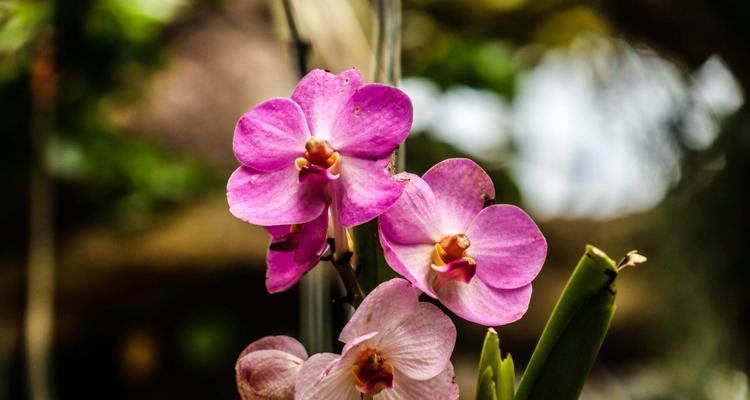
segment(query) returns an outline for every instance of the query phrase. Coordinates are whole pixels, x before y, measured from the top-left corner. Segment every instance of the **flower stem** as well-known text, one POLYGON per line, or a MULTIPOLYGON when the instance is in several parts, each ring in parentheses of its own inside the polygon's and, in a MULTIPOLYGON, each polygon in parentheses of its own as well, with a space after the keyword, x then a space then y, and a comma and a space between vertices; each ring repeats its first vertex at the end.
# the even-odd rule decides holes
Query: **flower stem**
MULTIPOLYGON (((400 62, 401 42, 401 0, 376 0, 374 4, 377 21, 376 27, 375 64, 374 76, 376 81, 396 86, 400 80, 401 68, 400 62)), ((377 220, 373 220, 354 228, 353 236, 359 262, 357 273, 364 289, 368 292, 375 288, 378 284, 396 276, 392 269, 386 264, 378 236, 378 225, 377 220)), ((388 170, 393 174, 404 169, 404 146, 403 142, 393 154, 388 170)))
POLYGON ((331 218, 333 227, 334 241, 334 254, 332 262, 337 271, 346 290, 346 296, 343 301, 350 303, 355 308, 359 306, 365 295, 359 282, 353 266, 351 262, 353 254, 350 249, 349 244, 349 238, 346 228, 341 224, 340 219, 339 207, 336 200, 337 196, 334 195, 331 207, 331 218))
POLYGON ((34 104, 32 117, 31 136, 33 153, 31 162, 29 204, 29 235, 27 269, 27 296, 25 322, 25 352, 28 371, 29 398, 35 400, 51 399, 55 397, 50 374, 52 340, 54 332, 55 265, 54 210, 54 186, 46 161, 46 157, 51 142, 54 138, 57 80, 55 68, 55 49, 53 33, 49 32, 40 38, 31 66, 31 92, 34 104))
POLYGON ((331 216, 335 246, 335 251, 334 260, 342 260, 346 254, 350 251, 348 241, 348 235, 345 227, 340 222, 340 217, 339 208, 336 200, 336 196, 333 196, 334 199, 331 205, 331 216))

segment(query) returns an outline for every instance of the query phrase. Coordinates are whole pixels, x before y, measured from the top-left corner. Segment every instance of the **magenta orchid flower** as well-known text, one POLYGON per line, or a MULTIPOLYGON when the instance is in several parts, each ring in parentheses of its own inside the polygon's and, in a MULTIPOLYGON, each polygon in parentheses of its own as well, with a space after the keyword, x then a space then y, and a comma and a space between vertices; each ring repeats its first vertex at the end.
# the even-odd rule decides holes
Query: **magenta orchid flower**
POLYGON ((518 320, 527 310, 532 290, 531 283, 540 271, 546 257, 547 245, 545 239, 532 219, 520 208, 506 204, 485 206, 485 200, 494 199, 495 193, 491 179, 476 163, 467 159, 449 159, 435 165, 421 177, 411 174, 399 174, 398 178, 409 181, 401 198, 386 212, 380 216, 380 239, 389 265, 428 295, 439 300, 449 309, 464 319, 487 326, 503 325, 518 320))
POLYGON ((236 126, 233 142, 234 154, 242 164, 231 176, 228 183, 228 200, 232 214, 247 222, 264 226, 290 225, 304 223, 319 217, 331 204, 333 223, 349 227, 361 224, 378 216, 395 202, 403 191, 403 185, 395 181, 386 170, 391 154, 407 136, 412 122, 412 106, 408 97, 396 88, 380 84, 365 84, 356 70, 352 69, 336 75, 320 70, 313 70, 300 81, 290 98, 276 98, 260 103, 242 116, 236 126))
POLYGON ((367 296, 342 331, 339 338, 345 345, 341 355, 323 353, 314 355, 300 369, 296 386, 296 400, 359 400, 363 398, 379 400, 457 400, 459 395, 450 358, 456 339, 456 330, 451 320, 434 305, 418 301, 418 293, 408 281, 396 278, 381 284, 367 296))
POLYGON ((311 269, 319 262, 321 257, 328 249, 327 239, 328 223, 328 211, 324 210, 322 214, 314 220, 301 224, 266 227, 266 230, 272 235, 267 254, 266 286, 269 293, 275 293, 287 290, 293 286, 311 269))
POLYGON ((243 350, 238 359, 235 367, 237 387, 242 400, 294 400, 295 384, 301 367, 308 357, 304 347, 295 339, 285 336, 268 336, 252 343, 243 350))

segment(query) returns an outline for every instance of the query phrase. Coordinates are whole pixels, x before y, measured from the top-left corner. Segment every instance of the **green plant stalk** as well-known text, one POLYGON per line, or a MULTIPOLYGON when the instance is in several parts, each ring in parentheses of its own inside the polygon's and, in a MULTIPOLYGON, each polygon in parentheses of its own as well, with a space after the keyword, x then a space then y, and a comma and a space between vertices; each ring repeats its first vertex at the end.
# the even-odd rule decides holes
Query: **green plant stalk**
POLYGON ((388 266, 385 260, 382 247, 379 242, 378 231, 378 220, 372 220, 353 229, 353 236, 357 258, 357 276, 363 291, 367 294, 373 290, 380 283, 397 276, 393 270, 388 266))
MULTIPOLYGON (((377 0, 372 2, 377 20, 376 29, 374 80, 388 85, 397 86, 401 76, 400 54, 401 50, 401 0, 377 0)), ((354 228, 352 233, 357 257, 357 276, 363 291, 367 294, 373 290, 378 284, 397 276, 387 264, 385 260, 378 236, 378 221, 375 219, 354 228)), ((389 166, 389 170, 392 174, 404 169, 404 147, 402 143, 392 156, 392 160, 389 166)))
POLYGON ((614 262, 602 251, 592 246, 588 245, 583 256, 576 267, 551 315, 516 391, 515 400, 540 400, 544 399, 567 400, 577 399, 597 356, 614 314, 616 290, 614 285, 618 272, 614 262))

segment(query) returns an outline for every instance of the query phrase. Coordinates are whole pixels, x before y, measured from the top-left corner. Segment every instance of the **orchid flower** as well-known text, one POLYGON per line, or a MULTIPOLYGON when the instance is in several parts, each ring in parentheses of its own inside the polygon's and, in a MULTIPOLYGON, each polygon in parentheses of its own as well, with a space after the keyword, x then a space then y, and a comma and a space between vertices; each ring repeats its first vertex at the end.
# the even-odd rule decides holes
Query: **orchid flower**
POLYGON ((407 136, 412 122, 412 105, 406 94, 396 88, 380 84, 364 84, 358 72, 352 68, 337 75, 318 69, 310 72, 299 83, 290 98, 274 98, 258 104, 242 116, 236 125, 233 143, 234 154, 242 164, 230 177, 227 188, 230 211, 238 218, 253 224, 268 226, 300 224, 316 219, 331 204, 333 222, 348 227, 361 224, 378 216, 397 200, 404 186, 395 181, 386 170, 391 154, 407 136))
POLYGON ((418 301, 418 293, 408 281, 397 278, 381 284, 368 295, 343 329, 339 338, 345 345, 341 355, 323 353, 312 356, 300 369, 296 385, 296 400, 358 400, 362 399, 405 400, 458 400, 458 391, 450 358, 456 339, 456 329, 449 317, 432 304, 418 301))
POLYGON ((235 367, 237 386, 242 400, 294 400, 294 388, 299 370, 308 357, 304 347, 295 339, 285 336, 268 336, 252 343, 243 350, 238 359, 235 367))
POLYGON ((275 293, 287 290, 298 282, 304 274, 314 267, 320 260, 321 256, 328 250, 327 238, 328 222, 328 211, 324 210, 322 214, 314 220, 301 224, 266 227, 267 231, 271 234, 271 239, 267 254, 266 286, 269 293, 275 293))
POLYGON ((439 300, 449 309, 464 319, 487 326, 503 325, 518 320, 527 310, 532 290, 531 283, 539 272, 545 260, 547 248, 545 239, 532 219, 521 208, 504 204, 485 206, 485 201, 494 199, 495 193, 491 179, 476 163, 467 159, 449 159, 435 165, 421 177, 411 174, 400 173, 397 178, 409 181, 402 197, 386 212, 380 216, 379 227, 381 244, 387 261, 392 268, 428 295, 439 300))

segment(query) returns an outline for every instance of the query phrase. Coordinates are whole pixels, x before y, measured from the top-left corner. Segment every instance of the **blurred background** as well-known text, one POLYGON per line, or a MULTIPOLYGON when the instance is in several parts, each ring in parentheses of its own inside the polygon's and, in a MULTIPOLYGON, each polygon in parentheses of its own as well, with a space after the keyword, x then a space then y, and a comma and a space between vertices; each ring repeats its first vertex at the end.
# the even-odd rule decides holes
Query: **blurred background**
MULTIPOLYGON (((236 356, 249 342, 268 334, 300 335, 300 290, 269 296, 264 289, 266 233, 231 217, 225 199, 225 181, 238 164, 230 150, 234 124, 242 113, 264 98, 289 95, 299 77, 281 0, 89 0, 61 1, 1 0, 0 5, 0 223, 0 399, 105 397, 117 399, 237 399, 233 370, 236 356)), ((492 174, 501 201, 521 205, 538 221, 549 242, 548 262, 535 282, 532 304, 525 319, 500 329, 501 346, 523 367, 568 276, 587 243, 595 244, 617 259, 634 248, 649 256, 649 263, 621 274, 617 314, 582 399, 748 399, 748 341, 750 337, 747 246, 750 235, 750 111, 745 101, 750 85, 750 3, 740 0, 403 0, 402 85, 415 102, 415 122, 406 146, 407 169, 418 174, 446 157, 472 157, 492 174)), ((355 66, 371 81, 376 18, 368 0, 300 0, 292 2, 302 35, 312 44, 308 65, 338 71, 355 66)), ((455 319, 461 333, 454 358, 463 399, 473 399, 475 370, 485 328, 455 319)))

